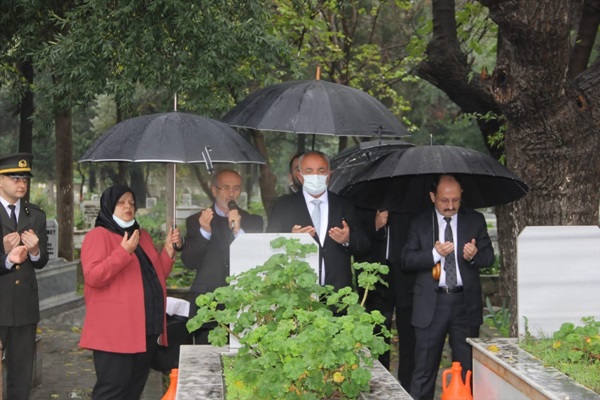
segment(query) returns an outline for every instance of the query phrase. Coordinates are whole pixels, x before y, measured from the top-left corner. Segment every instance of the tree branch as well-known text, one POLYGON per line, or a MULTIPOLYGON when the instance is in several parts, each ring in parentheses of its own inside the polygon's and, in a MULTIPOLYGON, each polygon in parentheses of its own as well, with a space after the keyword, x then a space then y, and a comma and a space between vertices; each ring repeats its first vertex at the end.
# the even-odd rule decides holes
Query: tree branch
MULTIPOLYGON (((433 36, 427 47, 427 59, 420 64, 418 70, 418 75, 443 91, 460 107, 463 112, 484 115, 491 111, 497 115, 501 115, 499 108, 489 92, 485 89, 479 74, 473 72, 467 62, 466 56, 461 49, 457 37, 455 13, 455 2, 451 0, 437 0, 432 2, 433 24, 433 36)), ((485 121, 479 119, 478 124, 490 153, 495 157, 499 157, 503 152, 503 148, 491 147, 488 141, 488 137, 496 133, 501 125, 497 118, 485 121)))

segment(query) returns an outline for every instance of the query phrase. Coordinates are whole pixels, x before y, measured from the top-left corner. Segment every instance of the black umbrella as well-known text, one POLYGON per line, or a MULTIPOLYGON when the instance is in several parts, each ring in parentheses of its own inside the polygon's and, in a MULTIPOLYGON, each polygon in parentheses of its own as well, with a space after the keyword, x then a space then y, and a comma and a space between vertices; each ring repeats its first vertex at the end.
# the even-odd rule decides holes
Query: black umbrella
POLYGON ((95 162, 108 161, 187 163, 206 163, 208 168, 212 169, 212 163, 253 163, 264 164, 265 160, 259 151, 228 125, 219 121, 197 115, 179 112, 170 112, 141 116, 125 120, 115 125, 100 137, 82 156, 79 162, 91 161, 95 162))
POLYGON ((360 90, 347 86, 319 80, 307 80, 303 81, 291 81, 273 85, 260 89, 252 93, 223 117, 223 121, 233 126, 273 131, 340 136, 393 136, 400 137, 410 135, 407 130, 394 114, 379 101, 370 95, 360 90))
POLYGON ((511 202, 517 200, 526 194, 529 188, 522 180, 492 157, 473 150, 454 146, 432 145, 396 150, 381 158, 367 168, 350 184, 339 192, 354 200, 358 206, 377 209, 386 209, 394 211, 416 212, 432 204, 429 195, 433 179, 440 174, 454 174, 463 187, 462 203, 472 208, 490 207, 511 202))
MULTIPOLYGON (((264 164, 265 160, 259 151, 228 125, 219 121, 197 115, 174 111, 174 112, 146 115, 125 120, 115 125, 94 142, 78 162, 154 162, 174 164, 183 163, 205 163, 209 172, 213 172, 213 163, 245 163, 264 164)), ((175 220, 175 179, 176 171, 173 167, 172 174, 168 175, 168 205, 167 220, 175 220)))
POLYGON ((344 149, 330 160, 330 165, 332 173, 329 183, 329 189, 337 193, 349 184, 367 167, 375 161, 393 151, 414 146, 413 144, 400 140, 383 140, 380 139, 362 142, 355 146, 344 149))

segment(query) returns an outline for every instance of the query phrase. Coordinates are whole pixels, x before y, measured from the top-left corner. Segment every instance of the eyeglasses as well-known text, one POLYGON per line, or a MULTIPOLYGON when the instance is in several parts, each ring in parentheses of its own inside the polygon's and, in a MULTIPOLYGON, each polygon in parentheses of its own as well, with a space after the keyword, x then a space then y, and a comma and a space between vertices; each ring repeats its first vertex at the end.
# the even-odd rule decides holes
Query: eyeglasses
POLYGON ((29 177, 14 176, 4 175, 6 177, 16 184, 17 183, 20 181, 26 184, 29 180, 29 177))
POLYGON ((237 193, 241 192, 241 187, 239 186, 231 186, 225 185, 221 187, 215 185, 215 187, 219 190, 221 190, 232 193, 237 193))

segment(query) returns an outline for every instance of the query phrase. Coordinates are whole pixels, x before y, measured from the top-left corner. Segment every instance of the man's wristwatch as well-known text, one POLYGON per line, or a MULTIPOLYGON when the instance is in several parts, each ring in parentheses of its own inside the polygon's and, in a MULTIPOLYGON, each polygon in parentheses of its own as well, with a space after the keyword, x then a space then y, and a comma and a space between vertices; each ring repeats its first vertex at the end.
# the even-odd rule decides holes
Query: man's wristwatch
POLYGON ((342 244, 343 247, 348 247, 350 243, 348 242, 350 241, 347 241, 343 243, 342 244))

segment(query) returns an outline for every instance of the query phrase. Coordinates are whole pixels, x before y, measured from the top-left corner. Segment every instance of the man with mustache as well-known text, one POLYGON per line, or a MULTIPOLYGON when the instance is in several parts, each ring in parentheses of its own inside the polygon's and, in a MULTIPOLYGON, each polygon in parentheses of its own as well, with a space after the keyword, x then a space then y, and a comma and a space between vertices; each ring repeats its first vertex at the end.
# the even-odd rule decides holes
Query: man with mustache
POLYGON ((484 215, 461 205, 462 189, 458 180, 453 175, 442 175, 434 182, 430 196, 433 207, 416 216, 411 220, 407 239, 401 255, 401 267, 404 271, 416 273, 412 322, 415 329, 415 368, 412 379, 410 393, 413 398, 419 400, 433 399, 436 379, 440 364, 444 344, 447 334, 452 352, 452 361, 460 361, 464 378, 467 370, 472 370, 472 358, 471 347, 466 341, 466 337, 479 337, 479 326, 483 323, 481 286, 479 276, 479 269, 493 264, 494 254, 484 215), (437 262, 441 262, 441 274, 437 280, 432 273, 432 268, 437 262))

